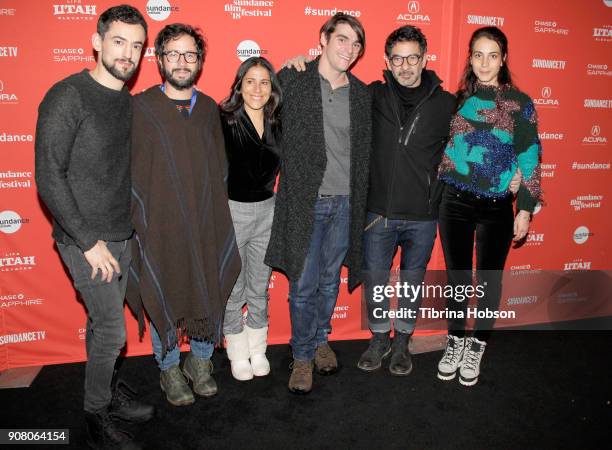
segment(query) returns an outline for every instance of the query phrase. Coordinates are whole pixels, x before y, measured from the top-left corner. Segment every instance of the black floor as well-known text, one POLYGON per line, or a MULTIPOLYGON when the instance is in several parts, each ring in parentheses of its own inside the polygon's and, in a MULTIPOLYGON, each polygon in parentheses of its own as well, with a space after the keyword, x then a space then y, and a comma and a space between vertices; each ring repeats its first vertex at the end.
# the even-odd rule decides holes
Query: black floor
MULTIPOLYGON (((363 373, 354 366, 366 345, 365 341, 349 341, 332 343, 343 366, 338 374, 328 377, 315 376, 313 393, 297 397, 287 391, 289 351, 287 346, 272 346, 267 352, 273 368, 270 376, 239 383, 231 378, 229 363, 221 351, 214 356, 219 394, 211 399, 198 399, 193 406, 177 408, 167 404, 159 388, 159 374, 152 357, 128 358, 122 365, 122 377, 139 389, 143 399, 157 406, 157 415, 150 423, 131 429, 149 449, 354 449, 358 448, 445 449, 604 449, 612 446, 612 332, 557 331, 516 331, 495 333, 485 353, 480 383, 473 387, 462 387, 457 380, 445 382, 436 379, 436 367, 441 351, 414 356, 414 372, 406 378, 391 377, 386 368, 374 373, 363 373)), ((81 422, 83 363, 45 367, 29 389, 0 390, 0 428, 70 428, 71 448, 85 448, 81 422)))

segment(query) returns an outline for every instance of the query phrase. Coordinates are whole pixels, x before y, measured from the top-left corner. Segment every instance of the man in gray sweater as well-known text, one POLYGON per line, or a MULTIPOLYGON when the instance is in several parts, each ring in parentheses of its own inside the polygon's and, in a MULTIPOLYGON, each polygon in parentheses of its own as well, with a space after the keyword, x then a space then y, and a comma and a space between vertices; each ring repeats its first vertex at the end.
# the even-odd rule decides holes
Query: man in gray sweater
POLYGON ((62 258, 86 307, 88 315, 86 341, 88 360, 86 366, 84 405, 89 445, 95 448, 137 448, 128 434, 115 425, 114 418, 143 423, 153 416, 153 408, 135 401, 125 383, 117 383, 111 388, 116 360, 126 340, 123 310, 133 230, 130 220, 130 188, 131 96, 125 84, 137 69, 146 36, 147 26, 141 13, 131 6, 121 5, 101 13, 92 42, 98 54, 97 65, 92 71, 84 70, 57 83, 48 91, 39 107, 35 148, 36 178, 39 194, 53 216, 53 235, 62 258))

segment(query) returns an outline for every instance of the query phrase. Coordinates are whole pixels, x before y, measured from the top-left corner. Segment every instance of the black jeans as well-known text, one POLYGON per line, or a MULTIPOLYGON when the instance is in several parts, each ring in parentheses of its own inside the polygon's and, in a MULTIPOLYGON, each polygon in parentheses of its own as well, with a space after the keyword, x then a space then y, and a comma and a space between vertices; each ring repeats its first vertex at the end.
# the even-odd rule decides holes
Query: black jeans
MULTIPOLYGON (((500 199, 492 199, 478 196, 446 184, 440 206, 439 219, 440 234, 445 260, 449 284, 454 287, 472 285, 472 277, 474 242, 476 246, 477 284, 485 285, 484 296, 478 299, 478 309, 487 309, 497 311, 501 297, 503 269, 513 236, 514 215, 513 210, 513 199, 511 195, 500 199)), ((448 298, 447 307, 452 312, 463 311, 463 318, 452 318, 448 319, 449 333, 458 337, 465 337, 465 325, 468 300, 458 301, 454 298, 448 298)), ((474 337, 485 342, 488 338, 495 322, 495 318, 477 318, 474 327, 474 337)))
POLYGON ((79 292, 86 307, 88 318, 86 330, 86 340, 87 360, 85 372, 85 384, 84 409, 90 413, 107 406, 111 401, 111 383, 117 358, 126 341, 126 335, 124 317, 124 302, 129 268, 131 260, 131 240, 116 242, 107 242, 107 248, 120 265, 121 274, 114 273, 111 283, 102 280, 99 270, 95 279, 91 279, 92 270, 81 249, 74 245, 57 244, 62 259, 69 270, 76 288, 79 292))

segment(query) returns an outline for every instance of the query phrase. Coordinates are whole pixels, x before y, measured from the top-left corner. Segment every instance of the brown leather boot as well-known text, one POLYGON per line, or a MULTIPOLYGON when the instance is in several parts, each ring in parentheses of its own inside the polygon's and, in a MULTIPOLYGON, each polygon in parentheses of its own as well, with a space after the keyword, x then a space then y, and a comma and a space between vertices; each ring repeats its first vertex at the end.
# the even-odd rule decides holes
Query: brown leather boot
POLYGON ((291 392, 298 394, 306 394, 310 392, 312 388, 312 374, 313 366, 312 361, 294 360, 293 365, 292 372, 289 380, 288 387, 291 392))
POLYGON ((315 366, 319 374, 324 375, 330 375, 336 372, 338 368, 337 358, 334 352, 331 348, 327 342, 318 346, 315 353, 315 366))

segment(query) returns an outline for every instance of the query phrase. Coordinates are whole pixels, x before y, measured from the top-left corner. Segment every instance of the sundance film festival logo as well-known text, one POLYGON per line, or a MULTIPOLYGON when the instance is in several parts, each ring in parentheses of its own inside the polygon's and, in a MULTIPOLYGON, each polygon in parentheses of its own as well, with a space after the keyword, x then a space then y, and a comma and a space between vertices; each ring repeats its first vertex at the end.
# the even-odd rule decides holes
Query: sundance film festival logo
POLYGON ((467 15, 467 24, 470 24, 482 26, 494 26, 503 27, 505 21, 504 17, 491 16, 471 15, 467 15))
POLYGON ((553 96, 552 88, 546 87, 541 88, 541 97, 533 99, 534 104, 544 108, 558 108, 560 104, 558 99, 553 96))
POLYGON ((308 51, 308 55, 312 57, 316 57, 322 54, 322 50, 320 46, 315 48, 310 48, 308 51))
POLYGON ((7 234, 12 234, 17 232, 21 228, 23 224, 28 224, 30 220, 27 218, 22 218, 19 214, 14 211, 9 210, 5 210, 0 212, 0 232, 7 234))
POLYGON ((31 270, 36 266, 35 256, 24 256, 17 252, 6 253, 3 257, 0 257, 0 272, 31 270))
POLYGON ((593 28, 593 37, 595 41, 600 42, 612 42, 612 26, 608 25, 603 26, 598 28, 593 28))
POLYGON ((581 259, 576 259, 573 261, 564 263, 564 266, 563 270, 566 271, 586 271, 591 270, 592 261, 584 261, 581 259))
POLYGON ((53 4, 53 15, 59 20, 93 20, 97 15, 97 6, 94 4, 85 4, 80 0, 75 0, 60 4, 53 4))
POLYGON ((32 188, 32 183, 33 173, 30 171, 13 171, 9 170, 0 172, 0 189, 9 189, 32 188))
POLYGON ((237 20, 241 19, 243 17, 271 17, 274 4, 274 0, 234 0, 230 3, 226 3, 224 6, 224 11, 228 13, 232 19, 237 20))
POLYGON ((169 18, 172 12, 179 12, 179 6, 172 6, 168 0, 149 0, 146 5, 146 11, 148 16, 152 19, 156 21, 163 21, 169 18))
POLYGON ((22 293, 14 294, 0 295, 0 310, 9 308, 14 307, 19 307, 38 306, 44 304, 43 299, 39 298, 31 298, 22 293))
POLYGON ((81 48, 53 48, 52 51, 52 61, 56 63, 69 63, 76 62, 80 63, 85 62, 95 62, 95 59, 93 55, 87 54, 85 49, 81 48))
POLYGON ((548 69, 565 70, 566 61, 562 60, 557 60, 541 59, 533 58, 532 63, 532 68, 543 69, 548 69))
POLYGON ((555 163, 542 163, 541 166, 541 177, 552 178, 555 176, 555 171, 557 164, 555 163))
POLYGON ((544 20, 534 20, 534 32, 539 33, 546 33, 562 35, 569 35, 569 29, 559 27, 556 21, 544 20))
POLYGON ((5 84, 2 79, 1 81, 0 79, 0 104, 18 104, 18 98, 16 94, 8 91, 8 89, 5 90, 5 84))
POLYGON ((268 51, 260 48, 258 44, 254 41, 250 40, 244 40, 239 43, 236 50, 236 54, 240 61, 245 61, 251 57, 255 57, 264 55, 268 53, 268 51))
POLYGON ((607 138, 601 135, 601 129, 600 125, 594 124, 591 128, 589 136, 584 136, 582 139, 582 145, 596 145, 600 146, 603 145, 607 145, 607 138))
POLYGON ((348 305, 337 305, 339 306, 335 306, 334 311, 332 315, 332 320, 343 319, 347 319, 350 310, 350 306, 348 305))
POLYGON ((604 197, 603 195, 598 195, 588 194, 586 195, 580 195, 575 198, 570 200, 570 206, 574 208, 575 211, 580 211, 584 209, 594 209, 601 208, 601 203, 604 197))
POLYGON ((590 238, 588 237, 594 236, 594 232, 592 234, 586 226, 580 226, 574 231, 573 238, 573 239, 575 243, 580 245, 585 243, 590 238))
POLYGON ((607 64, 587 64, 587 75, 592 76, 612 76, 612 70, 609 70, 607 64))

